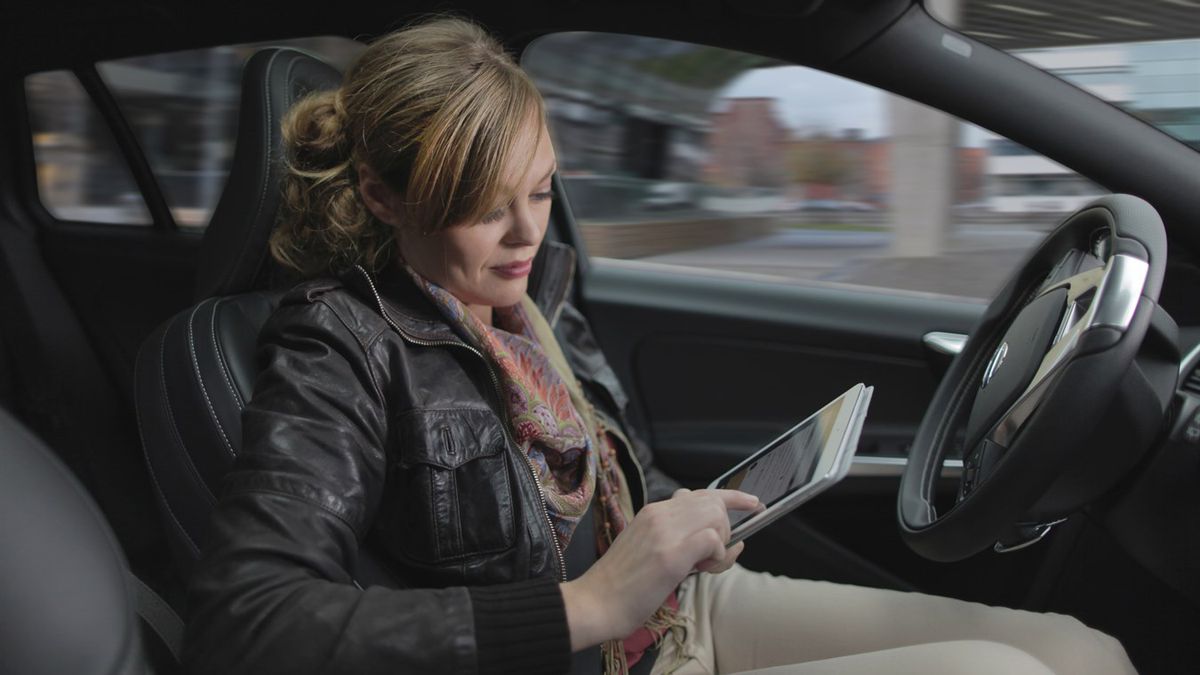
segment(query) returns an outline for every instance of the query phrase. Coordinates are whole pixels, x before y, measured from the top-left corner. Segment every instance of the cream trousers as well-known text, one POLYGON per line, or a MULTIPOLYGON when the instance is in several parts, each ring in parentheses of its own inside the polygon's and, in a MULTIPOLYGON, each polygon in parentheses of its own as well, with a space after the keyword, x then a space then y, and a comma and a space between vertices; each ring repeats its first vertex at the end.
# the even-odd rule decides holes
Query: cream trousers
POLYGON ((693 575, 679 588, 680 611, 687 619, 688 637, 681 648, 665 640, 651 675, 711 675, 719 673, 753 673, 757 675, 910 674, 930 675, 971 674, 1103 675, 1136 673, 1119 642, 1069 616, 1013 610, 928 595, 787 578, 749 571, 737 565, 724 573, 693 575))

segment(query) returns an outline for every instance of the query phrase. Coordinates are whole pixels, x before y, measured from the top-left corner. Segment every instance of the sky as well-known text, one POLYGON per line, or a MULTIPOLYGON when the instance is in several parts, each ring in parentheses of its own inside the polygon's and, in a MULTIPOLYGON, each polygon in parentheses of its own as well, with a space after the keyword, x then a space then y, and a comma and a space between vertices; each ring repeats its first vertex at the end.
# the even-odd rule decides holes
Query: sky
MULTIPOLYGON (((781 121, 798 133, 821 130, 831 132, 847 129, 861 129, 867 138, 876 138, 889 135, 887 112, 886 93, 873 87, 813 69, 797 66, 784 66, 751 70, 738 77, 727 86, 719 98, 767 97, 776 99, 775 110, 781 121)), ((979 147, 995 135, 972 125, 967 125, 963 145, 979 147)))
POLYGON ((722 98, 766 97, 776 99, 775 109, 781 120, 796 131, 811 129, 835 130, 853 128, 863 129, 867 137, 878 137, 886 134, 884 94, 880 91, 862 84, 823 72, 798 66, 751 69, 730 83, 722 94, 722 98))
MULTIPOLYGON (((1127 101, 1137 88, 1149 89, 1161 102, 1167 95, 1186 102, 1182 107, 1194 106, 1197 95, 1194 76, 1200 40, 1189 39, 1141 43, 1125 43, 1036 49, 1012 53, 1040 68, 1078 72, 1080 86, 1103 98, 1127 101), (1170 90, 1170 86, 1183 87, 1179 90, 1170 90), (1094 78, 1083 83, 1083 77, 1094 78)), ((838 132, 848 129, 861 129, 867 138, 890 136, 888 124, 887 93, 870 86, 799 65, 749 70, 735 79, 720 93, 723 98, 759 97, 774 98, 776 114, 797 134, 817 131, 838 132)), ((961 145, 980 147, 997 135, 965 122, 961 145)))

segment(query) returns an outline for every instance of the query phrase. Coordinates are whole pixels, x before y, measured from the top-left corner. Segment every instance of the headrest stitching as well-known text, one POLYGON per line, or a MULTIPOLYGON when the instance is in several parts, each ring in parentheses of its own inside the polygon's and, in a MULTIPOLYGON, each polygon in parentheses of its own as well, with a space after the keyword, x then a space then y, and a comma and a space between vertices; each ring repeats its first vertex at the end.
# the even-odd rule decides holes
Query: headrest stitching
MULTIPOLYGON (((266 81, 264 96, 265 101, 264 110, 264 125, 267 140, 264 158, 262 187, 251 224, 244 235, 242 241, 243 249, 255 230, 254 225, 260 216, 270 182, 270 168, 273 151, 275 131, 271 122, 271 98, 272 80, 270 76, 275 60, 286 50, 280 49, 272 54, 265 67, 266 81)), ((223 288, 236 273, 241 256, 236 256, 221 279, 218 288, 223 288)))

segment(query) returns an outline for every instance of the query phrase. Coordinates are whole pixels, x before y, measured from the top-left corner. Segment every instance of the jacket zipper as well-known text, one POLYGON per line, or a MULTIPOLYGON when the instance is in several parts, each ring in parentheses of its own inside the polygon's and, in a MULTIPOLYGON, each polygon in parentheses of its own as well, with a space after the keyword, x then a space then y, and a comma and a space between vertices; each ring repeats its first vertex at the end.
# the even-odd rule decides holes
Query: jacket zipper
MULTIPOLYGON (((453 346, 466 349, 481 359, 487 369, 499 403, 503 408, 504 396, 498 378, 491 365, 480 351, 463 342, 447 340, 424 340, 413 336, 404 331, 388 314, 379 293, 369 274, 359 265, 355 265, 355 269, 359 271, 366 280, 376 300, 381 316, 404 339, 415 344, 425 346, 453 346)), ((548 513, 548 508, 544 489, 533 463, 527 456, 523 456, 539 492, 541 512, 549 530, 556 554, 561 580, 566 581, 566 570, 564 554, 560 542, 548 513)), ((510 435, 506 424, 501 424, 506 443, 515 448, 516 444, 510 435)))

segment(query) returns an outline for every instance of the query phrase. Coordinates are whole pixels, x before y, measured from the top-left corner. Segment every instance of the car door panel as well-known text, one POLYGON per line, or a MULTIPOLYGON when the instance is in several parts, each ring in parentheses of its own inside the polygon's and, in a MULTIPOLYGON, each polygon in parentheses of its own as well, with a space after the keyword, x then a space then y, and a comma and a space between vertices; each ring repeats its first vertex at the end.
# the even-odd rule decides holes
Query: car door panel
MULTIPOLYGON (((932 332, 968 334, 985 307, 980 301, 824 284, 786 284, 760 278, 602 259, 589 261, 580 292, 597 337, 634 401, 635 412, 649 431, 659 466, 689 487, 700 487, 860 380, 876 387, 853 471, 842 483, 752 538, 744 563, 779 573, 901 589, 915 588, 994 602, 1021 596, 1042 554, 1024 557, 1020 563, 984 555, 954 566, 931 564, 907 550, 897 534, 894 503, 905 452, 944 371, 946 355, 927 346, 925 336, 932 332), (988 589, 975 588, 970 579, 985 570, 1002 581, 988 589)), ((941 484, 943 497, 951 501, 957 485, 957 472, 949 465, 941 484)))
POLYGON ((651 432, 661 461, 683 478, 703 483, 740 459, 859 381, 876 387, 859 452, 866 456, 900 457, 938 383, 939 358, 923 344, 923 336, 934 330, 967 333, 983 307, 976 302, 815 285, 792 285, 602 260, 592 262, 584 288, 585 301, 597 334, 623 380, 633 384, 634 396, 651 432))

